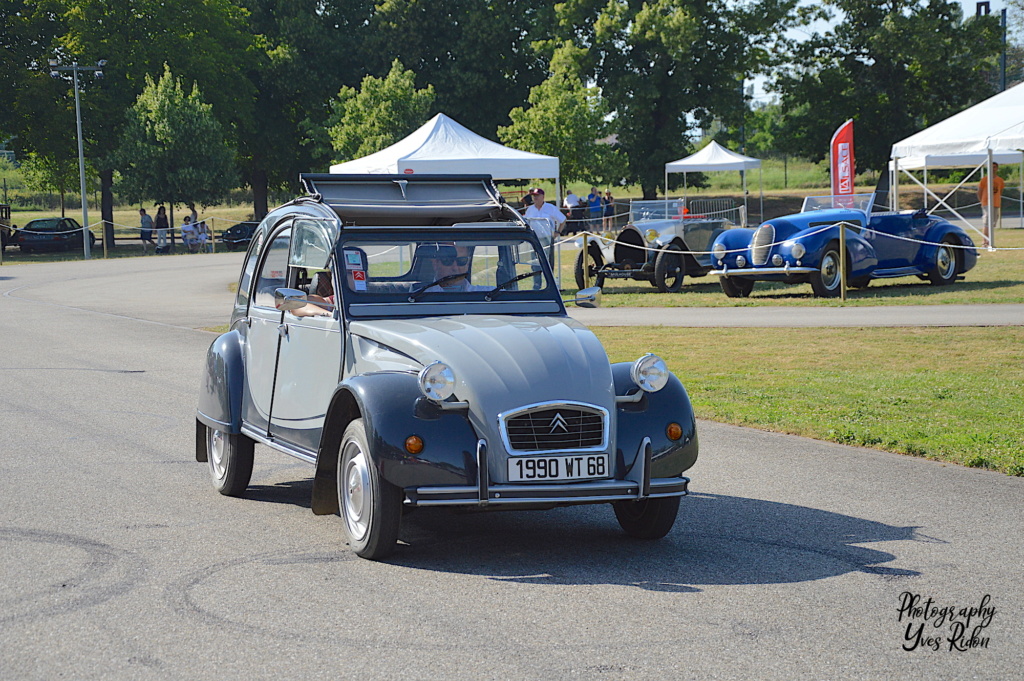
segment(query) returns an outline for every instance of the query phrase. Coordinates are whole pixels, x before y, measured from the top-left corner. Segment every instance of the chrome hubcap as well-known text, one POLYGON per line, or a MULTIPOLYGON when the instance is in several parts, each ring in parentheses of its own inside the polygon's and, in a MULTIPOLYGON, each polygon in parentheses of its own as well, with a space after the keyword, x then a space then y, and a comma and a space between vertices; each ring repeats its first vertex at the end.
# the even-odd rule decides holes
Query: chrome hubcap
POLYGON ((226 445, 224 432, 218 430, 208 429, 208 457, 213 475, 217 479, 223 478, 225 473, 225 449, 226 445))
POLYGON ((955 265, 955 258, 952 252, 952 249, 947 246, 941 246, 938 252, 937 259, 937 269, 940 275, 943 279, 947 279, 951 277, 953 273, 953 269, 955 265))
POLYGON ((365 455, 356 443, 351 442, 346 445, 343 455, 344 468, 338 478, 346 525, 350 536, 357 540, 362 539, 368 530, 372 501, 372 492, 370 486, 368 463, 365 455))
POLYGON ((840 271, 838 259, 834 252, 828 252, 823 259, 821 269, 821 277, 823 285, 830 290, 836 288, 840 283, 840 271))

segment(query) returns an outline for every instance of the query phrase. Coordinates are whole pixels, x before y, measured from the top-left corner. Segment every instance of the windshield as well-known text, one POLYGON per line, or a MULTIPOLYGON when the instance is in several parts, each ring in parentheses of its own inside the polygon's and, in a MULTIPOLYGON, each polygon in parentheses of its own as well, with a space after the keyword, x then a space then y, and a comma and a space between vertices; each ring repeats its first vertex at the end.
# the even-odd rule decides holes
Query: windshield
POLYGON ((801 212, 807 212, 816 210, 841 208, 859 210, 870 214, 874 198, 874 193, 858 194, 823 196, 810 196, 805 198, 801 212))
POLYGON ((535 300, 540 293, 554 288, 541 264, 542 256, 528 239, 520 237, 480 238, 453 235, 440 238, 435 235, 430 237, 385 239, 354 239, 345 241, 340 250, 344 275, 341 280, 345 289, 344 296, 355 301, 371 298, 377 300, 388 299, 405 302, 457 300, 514 300, 526 297, 535 300))

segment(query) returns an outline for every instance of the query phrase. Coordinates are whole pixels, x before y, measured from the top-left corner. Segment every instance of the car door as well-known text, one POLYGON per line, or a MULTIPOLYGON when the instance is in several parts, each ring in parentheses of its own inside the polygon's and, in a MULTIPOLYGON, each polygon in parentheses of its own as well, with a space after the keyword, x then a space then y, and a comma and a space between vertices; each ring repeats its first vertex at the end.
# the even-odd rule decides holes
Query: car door
POLYGON ((907 214, 889 214, 872 216, 868 225, 872 231, 865 235, 876 251, 879 270, 887 270, 903 268, 911 265, 917 246, 910 240, 915 238, 915 219, 907 214))
POLYGON ((274 294, 275 290, 286 285, 291 228, 290 220, 273 233, 265 248, 252 291, 246 322, 247 326, 244 354, 245 376, 242 411, 243 421, 260 435, 267 435, 269 431, 278 348, 282 331, 283 313, 274 306, 274 294))
MULTIPOLYGON (((273 401, 270 422, 270 434, 275 440, 289 443, 315 454, 319 444, 327 410, 340 378, 342 355, 342 338, 340 316, 335 310, 328 316, 297 316, 288 310, 282 319, 273 401)), ((289 261, 289 286, 296 286, 298 273, 324 269, 330 265, 332 240, 322 221, 299 219, 294 220, 289 261)), ((332 267, 330 272, 336 292, 336 268, 332 267)))

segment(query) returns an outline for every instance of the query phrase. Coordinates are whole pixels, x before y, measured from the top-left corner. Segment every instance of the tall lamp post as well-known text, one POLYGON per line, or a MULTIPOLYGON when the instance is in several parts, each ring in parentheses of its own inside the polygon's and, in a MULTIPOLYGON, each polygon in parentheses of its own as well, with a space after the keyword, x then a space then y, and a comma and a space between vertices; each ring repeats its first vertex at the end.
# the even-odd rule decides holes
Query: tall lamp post
POLYGON ((83 220, 83 250, 85 259, 91 259, 91 245, 88 236, 89 228, 83 142, 78 77, 79 71, 90 71, 94 73, 94 78, 103 78, 103 68, 107 65, 107 60, 99 60, 95 66, 82 66, 75 62, 68 66, 60 66, 57 59, 48 60, 51 78, 60 78, 60 72, 73 72, 73 81, 75 100, 80 178, 81 199, 83 220))

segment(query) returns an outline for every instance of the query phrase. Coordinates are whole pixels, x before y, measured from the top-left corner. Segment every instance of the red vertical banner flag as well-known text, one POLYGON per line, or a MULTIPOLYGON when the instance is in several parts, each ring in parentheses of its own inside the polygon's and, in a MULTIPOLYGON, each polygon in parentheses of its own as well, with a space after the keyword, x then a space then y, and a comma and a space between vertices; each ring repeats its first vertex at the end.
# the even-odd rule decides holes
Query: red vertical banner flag
POLYGON ((838 128, 832 138, 830 148, 831 164, 830 162, 832 192, 833 196, 851 195, 854 193, 855 162, 854 155, 853 121, 851 118, 838 128))

